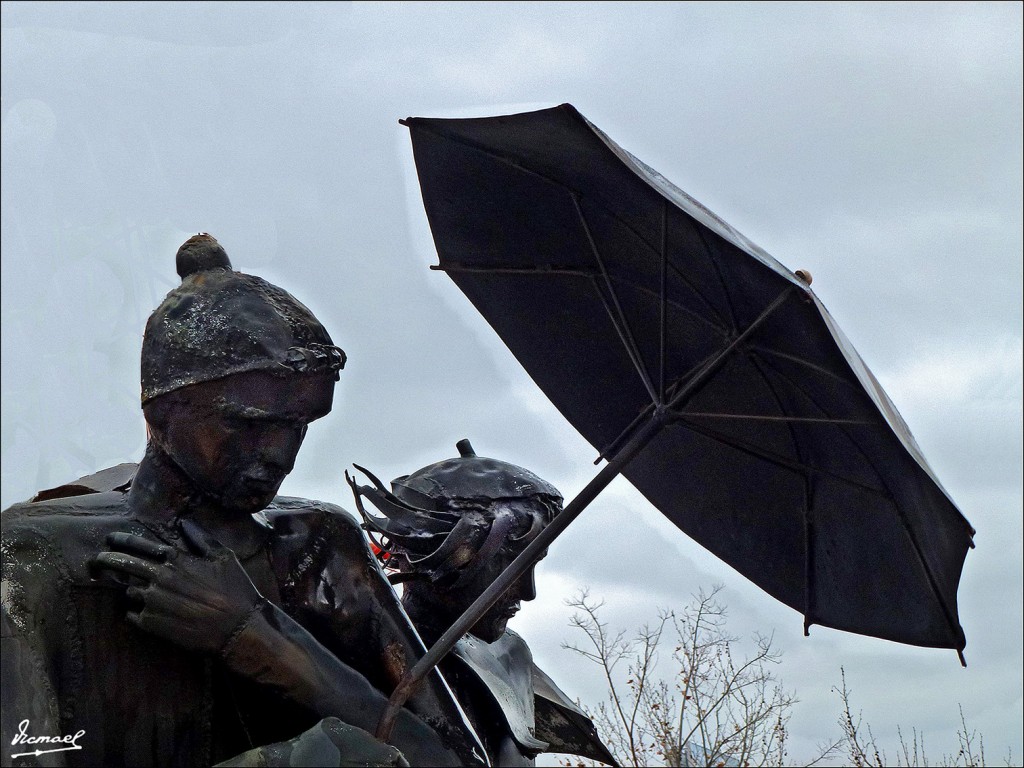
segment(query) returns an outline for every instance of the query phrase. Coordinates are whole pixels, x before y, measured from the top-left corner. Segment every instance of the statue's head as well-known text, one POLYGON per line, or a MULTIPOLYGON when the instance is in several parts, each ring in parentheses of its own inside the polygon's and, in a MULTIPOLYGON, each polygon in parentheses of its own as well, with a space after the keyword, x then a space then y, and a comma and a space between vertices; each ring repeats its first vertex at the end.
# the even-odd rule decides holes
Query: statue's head
MULTIPOLYGON (((399 570, 398 579, 404 584, 405 598, 442 630, 455 621, 561 510, 562 497, 554 487, 526 469, 498 460, 476 456, 467 440, 458 443, 461 456, 430 465, 393 481, 390 493, 372 474, 363 470, 375 487, 352 485, 365 525, 390 566, 399 570), (368 513, 360 499, 367 497, 384 516, 368 513)), ((532 566, 472 628, 472 633, 488 643, 502 636, 509 619, 520 609, 520 603, 536 597, 532 566)))
POLYGON ((258 277, 233 271, 223 248, 209 234, 191 237, 177 252, 177 267, 183 283, 170 292, 148 320, 142 350, 142 402, 152 441, 187 475, 198 490, 214 498, 224 507, 252 513, 268 505, 293 465, 308 423, 330 412, 334 386, 346 358, 311 312, 288 293, 258 277))

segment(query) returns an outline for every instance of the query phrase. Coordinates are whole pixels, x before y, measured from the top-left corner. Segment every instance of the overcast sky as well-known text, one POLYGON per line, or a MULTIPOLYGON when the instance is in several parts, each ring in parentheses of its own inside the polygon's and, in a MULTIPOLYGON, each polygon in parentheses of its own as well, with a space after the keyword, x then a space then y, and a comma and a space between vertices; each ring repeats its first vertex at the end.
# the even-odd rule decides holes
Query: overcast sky
POLYGON ((958 592, 969 667, 961 669, 954 652, 915 648, 816 627, 803 639, 801 616, 761 592, 679 532, 622 480, 616 481, 553 546, 537 575, 540 597, 513 622, 562 688, 594 704, 602 691, 598 677, 559 646, 572 637, 563 600, 584 584, 607 600, 607 618, 628 627, 721 582, 735 633, 772 632, 785 657, 777 673, 797 694, 791 755, 796 760, 837 729, 839 667, 879 741, 894 756, 896 725, 922 732, 931 758, 957 750, 958 703, 993 761, 1022 749, 1022 8, 1021 4, 650 4, 4 3, 2 9, 2 505, 25 499, 37 490, 143 454, 138 364, 144 320, 176 281, 173 252, 189 235, 206 230, 221 240, 236 266, 280 284, 313 309, 349 356, 331 414, 313 426, 284 492, 352 505, 341 475, 355 461, 387 479, 455 454, 454 442, 469 436, 478 452, 527 466, 573 496, 593 474, 594 451, 557 413, 448 278, 427 268, 436 259, 420 199, 404 117, 504 114, 570 102, 608 134, 788 266, 812 271, 816 291, 896 403, 941 481, 978 532, 958 592))

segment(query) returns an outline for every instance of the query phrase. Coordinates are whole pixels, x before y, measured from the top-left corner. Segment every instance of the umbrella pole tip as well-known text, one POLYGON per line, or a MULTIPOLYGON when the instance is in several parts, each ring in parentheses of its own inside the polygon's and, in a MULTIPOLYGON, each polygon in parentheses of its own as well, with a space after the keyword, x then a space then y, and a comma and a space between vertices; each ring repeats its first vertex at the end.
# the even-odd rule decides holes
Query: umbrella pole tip
POLYGON ((456 447, 461 457, 465 458, 477 456, 469 440, 467 439, 462 439, 457 442, 456 447))

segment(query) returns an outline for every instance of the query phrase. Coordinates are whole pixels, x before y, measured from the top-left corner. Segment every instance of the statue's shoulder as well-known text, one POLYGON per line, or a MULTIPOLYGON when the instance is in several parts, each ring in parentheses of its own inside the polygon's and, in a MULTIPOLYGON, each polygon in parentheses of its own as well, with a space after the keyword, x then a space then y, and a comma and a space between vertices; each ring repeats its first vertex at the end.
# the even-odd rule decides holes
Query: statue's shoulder
POLYGON ((531 683, 532 655, 527 643, 517 634, 507 629, 503 635, 489 644, 469 633, 458 641, 451 654, 473 674, 482 691, 486 691, 503 716, 509 733, 524 753, 534 755, 547 750, 548 744, 534 736, 534 694, 531 683))
POLYGON ((277 496, 269 506, 262 513, 275 527, 279 525, 338 526, 359 529, 359 522, 353 514, 339 506, 328 502, 304 498, 287 496, 277 496))
POLYGON ((127 496, 126 491, 137 468, 136 464, 121 464, 36 493, 29 501, 17 503, 0 513, 4 539, 8 542, 13 536, 34 533, 43 536, 51 534, 60 541, 77 539, 94 529, 108 527, 113 531, 123 525, 128 515, 127 496))
POLYGON ((138 463, 122 463, 79 478, 75 480, 50 488, 38 491, 32 498, 31 502, 40 502, 57 499, 110 492, 119 491, 124 492, 129 488, 138 468, 138 463))
POLYGON ((125 492, 111 491, 102 493, 93 493, 17 503, 0 513, 5 538, 16 532, 28 530, 59 533, 62 538, 69 536, 76 537, 75 532, 81 532, 84 536, 89 530, 107 528, 116 530, 124 525, 130 516, 125 492))
POLYGON ((102 493, 91 493, 16 504, 3 511, 0 517, 0 545, 4 578, 20 584, 26 589, 42 590, 37 597, 42 600, 54 599, 47 591, 59 583, 71 585, 90 585, 89 562, 94 555, 103 548, 107 535, 116 531, 141 534, 146 532, 130 515, 125 492, 113 491, 102 493))
POLYGON ((363 547, 365 539, 359 522, 352 513, 332 503, 310 499, 278 495, 271 504, 261 513, 273 528, 276 538, 294 548, 308 547, 313 542, 330 540, 337 546, 346 542, 363 547))
POLYGON ((540 667, 532 663, 532 680, 535 710, 535 731, 537 738, 547 741, 550 746, 548 751, 579 755, 611 765, 615 765, 614 757, 602 741, 590 716, 566 695, 540 667))
POLYGON ((497 647, 507 648, 521 658, 532 663, 533 659, 532 652, 524 639, 518 633, 507 627, 501 638, 497 642, 497 647))

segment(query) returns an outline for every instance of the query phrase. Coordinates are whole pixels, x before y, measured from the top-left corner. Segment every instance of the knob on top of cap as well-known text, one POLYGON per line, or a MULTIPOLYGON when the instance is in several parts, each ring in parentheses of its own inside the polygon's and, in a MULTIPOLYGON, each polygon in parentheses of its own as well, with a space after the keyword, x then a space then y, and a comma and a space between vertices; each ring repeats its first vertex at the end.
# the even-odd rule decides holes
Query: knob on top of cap
POLYGON ((194 274, 216 268, 231 269, 231 264, 225 250, 214 237, 206 233, 200 233, 191 237, 180 246, 176 255, 176 271, 183 280, 189 276, 194 274))

